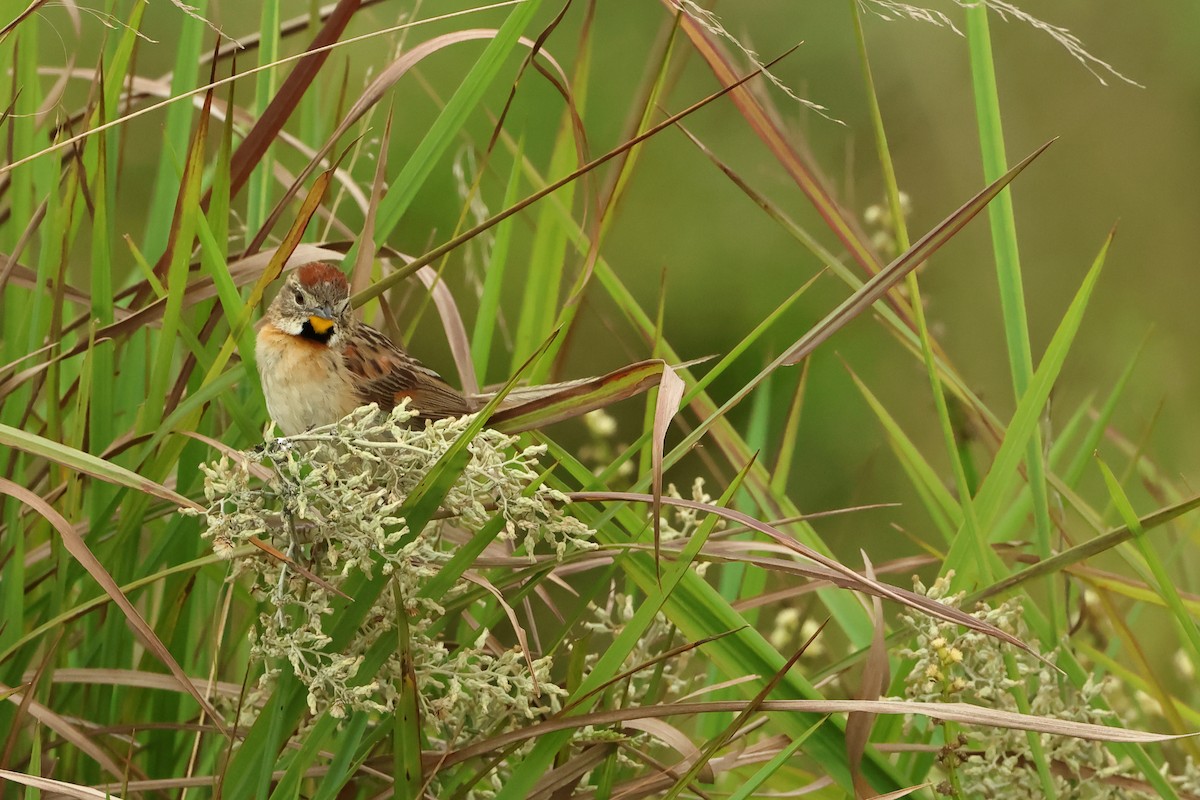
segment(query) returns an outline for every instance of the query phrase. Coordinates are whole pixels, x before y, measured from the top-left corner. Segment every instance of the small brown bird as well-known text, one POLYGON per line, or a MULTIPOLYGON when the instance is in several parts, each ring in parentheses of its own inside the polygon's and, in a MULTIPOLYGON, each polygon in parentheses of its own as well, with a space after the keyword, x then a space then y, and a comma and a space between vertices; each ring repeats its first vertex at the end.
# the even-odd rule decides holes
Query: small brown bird
POLYGON ((390 410, 407 396, 423 417, 438 418, 467 414, 478 408, 433 371, 421 364, 379 331, 354 319, 350 310, 349 285, 343 272, 328 263, 314 262, 293 270, 268 308, 257 336, 256 351, 259 373, 269 413, 286 435, 295 435, 313 427, 333 423, 361 405, 376 402, 382 410, 390 410))

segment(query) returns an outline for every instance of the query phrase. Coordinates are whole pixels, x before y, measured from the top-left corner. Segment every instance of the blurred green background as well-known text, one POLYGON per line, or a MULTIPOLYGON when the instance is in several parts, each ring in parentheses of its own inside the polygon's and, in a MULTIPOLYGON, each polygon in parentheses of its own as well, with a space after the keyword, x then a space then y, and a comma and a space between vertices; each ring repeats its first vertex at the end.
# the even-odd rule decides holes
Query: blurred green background
MULTIPOLYGON (((1010 162, 1055 136, 1059 140, 1015 185, 1015 202, 1035 362, 1109 228, 1119 222, 1118 238, 1053 402, 1056 421, 1092 392, 1102 397, 1148 334, 1147 344, 1116 420, 1126 436, 1141 441, 1169 475, 1190 475, 1200 434, 1192 399, 1200 395, 1200 370, 1190 353, 1200 334, 1193 275, 1200 246, 1200 170, 1193 155, 1200 142, 1200 67, 1194 35, 1200 12, 1190 3, 1100 4, 1028 2, 1023 9, 1078 36, 1087 50, 1145 87, 1130 86, 1098 67, 1106 87, 1042 30, 993 18, 992 32, 1010 162)), ((679 132, 670 130, 648 142, 601 252, 650 309, 665 279, 665 335, 687 358, 726 352, 787 295, 822 268, 820 263, 760 210, 679 132)), ((924 370, 881 326, 863 319, 824 346, 813 360, 792 491, 803 510, 912 499, 878 424, 855 389, 840 358, 865 378, 936 465, 945 463, 924 370)), ((868 45, 900 184, 912 201, 909 231, 917 237, 983 186, 965 41, 953 31, 909 20, 883 21, 863 6, 868 45)), ((714 6, 727 31, 767 59, 803 41, 774 71, 795 92, 824 106, 841 125, 802 108, 772 87, 767 91, 799 141, 811 149, 844 206, 862 215, 883 194, 848 2, 798 3, 746 0, 714 6)), ((934 333, 973 388, 1004 417, 1013 407, 987 223, 978 220, 923 268, 922 284, 934 333)), ((648 57, 671 16, 660 2, 594 4, 592 60, 583 117, 593 157, 619 144, 635 99, 657 67, 648 57)), ((687 127, 749 182, 837 253, 837 244, 794 184, 725 98, 691 117, 687 127)), ((424 62, 393 93, 392 164, 401 165, 484 45, 458 45, 424 62)), ((649 355, 595 291, 572 340, 563 378, 589 374, 649 355)), ((348 101, 337 99, 344 78, 350 97, 395 54, 396 35, 339 48, 302 113, 335 121, 348 101)), ((391 245, 416 255, 451 235, 463 205, 447 158, 435 171, 391 245)), ((505 126, 544 171, 563 110, 562 98, 532 70, 522 81, 505 126)), ((725 397, 849 293, 841 282, 827 274, 761 346, 716 385, 714 396, 725 397)), ((169 73, 181 24, 195 24, 168 2, 150 5, 136 66, 143 76, 169 73)), ((138 231, 157 151, 124 151, 117 231, 138 231)), ((62 8, 47 7, 43 62, 59 50, 76 52, 80 66, 94 63, 103 26, 85 14, 83 37, 73 43, 62 8)), ((856 551, 864 536, 894 536, 885 523, 922 526, 921 511, 912 507, 822 523, 856 551)), ((395 24, 403 17, 424 17, 472 7, 466 3, 385 2, 356 15, 347 37, 395 24)), ((687 53, 662 106, 667 113, 684 108, 719 86, 701 60, 687 53)), ((545 46, 572 74, 587 4, 576 2, 545 46)), ((259 4, 214 2, 199 11, 231 37, 257 29, 259 4)), ((452 372, 438 324, 429 313, 410 348, 437 368, 452 372)), ((408 45, 451 30, 499 25, 507 8, 410 30, 408 45)), ((480 254, 471 245, 452 256, 447 274, 470 325, 474 306, 464 263, 480 254)), ((778 375, 769 388, 774 420, 780 425, 798 372, 778 375)), ((517 308, 523 287, 519 267, 530 237, 518 235, 505 310, 517 308)), ((492 212, 501 209, 507 158, 483 182, 483 199, 492 212)), ((463 149, 484 147, 494 120, 477 114, 463 149)), ((133 122, 140 136, 157 137, 164 117, 160 112, 133 122)), ((641 409, 629 402, 620 410, 624 430, 640 430, 641 409)), ((365 158, 353 167, 361 186, 369 186, 375 163, 365 158)), ((502 79, 485 105, 498 113, 510 84, 502 79)), ((298 52, 309 36, 304 31, 285 40, 285 53, 298 52)), ((696 464, 670 476, 687 486, 696 464)), ((292 3, 284 15, 308 13, 309 4, 292 3)), ((252 94, 251 79, 239 83, 240 102, 252 94)), ((958 22, 962 10, 943 2, 939 7, 958 22)), ((255 63, 256 53, 239 55, 239 70, 255 63)), ((568 253, 567 269, 577 270, 582 260, 568 253)), ((749 401, 733 417, 744 421, 749 401)), ((542 9, 546 23, 558 8, 542 9)))

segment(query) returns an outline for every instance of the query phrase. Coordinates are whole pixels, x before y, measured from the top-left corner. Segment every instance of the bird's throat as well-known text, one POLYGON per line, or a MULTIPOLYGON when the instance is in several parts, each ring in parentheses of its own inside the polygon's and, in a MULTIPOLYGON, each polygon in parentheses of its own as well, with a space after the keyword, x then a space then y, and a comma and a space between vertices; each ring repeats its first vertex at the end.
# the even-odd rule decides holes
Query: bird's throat
POLYGON ((310 321, 306 320, 303 324, 300 333, 301 337, 324 344, 328 343, 334 332, 334 326, 330 326, 320 333, 315 329, 310 321))

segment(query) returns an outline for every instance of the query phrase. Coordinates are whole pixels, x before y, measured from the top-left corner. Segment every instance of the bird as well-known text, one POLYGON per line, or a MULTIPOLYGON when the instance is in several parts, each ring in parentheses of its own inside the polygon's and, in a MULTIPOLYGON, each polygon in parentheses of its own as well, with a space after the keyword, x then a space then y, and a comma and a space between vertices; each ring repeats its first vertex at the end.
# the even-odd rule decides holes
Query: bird
POLYGON ((376 329, 355 319, 350 306, 350 286, 344 273, 332 264, 312 261, 292 271, 267 309, 257 333, 255 353, 261 384, 270 416, 286 436, 297 435, 315 427, 334 423, 358 407, 376 402, 381 410, 389 411, 408 397, 423 418, 436 419, 466 415, 480 407, 376 329))

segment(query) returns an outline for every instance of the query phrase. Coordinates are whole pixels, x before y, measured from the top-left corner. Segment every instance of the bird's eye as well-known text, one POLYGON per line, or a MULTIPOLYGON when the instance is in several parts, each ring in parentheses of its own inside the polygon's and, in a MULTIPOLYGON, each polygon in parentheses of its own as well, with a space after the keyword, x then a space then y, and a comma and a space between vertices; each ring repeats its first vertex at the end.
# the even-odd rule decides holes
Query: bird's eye
POLYGON ((299 291, 295 291, 294 296, 295 302, 302 305, 304 302, 304 295, 299 291))

